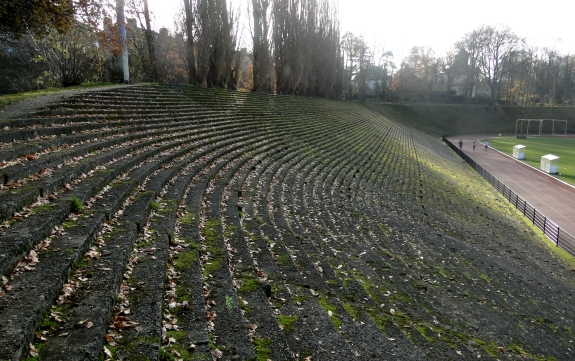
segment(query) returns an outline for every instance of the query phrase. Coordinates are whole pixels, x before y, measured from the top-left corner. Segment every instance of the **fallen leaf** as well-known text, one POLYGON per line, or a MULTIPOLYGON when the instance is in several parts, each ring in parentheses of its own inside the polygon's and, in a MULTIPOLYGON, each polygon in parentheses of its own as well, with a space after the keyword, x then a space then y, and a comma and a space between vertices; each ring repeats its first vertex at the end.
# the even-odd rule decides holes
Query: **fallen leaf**
POLYGON ((29 345, 31 353, 33 350, 33 352, 37 352, 37 351, 35 347, 31 342, 29 345))
POLYGON ((107 356, 105 357, 112 358, 113 356, 112 354, 106 346, 103 346, 103 350, 105 355, 107 356))
POLYGON ((98 252, 94 250, 90 250, 85 254, 87 258, 88 257, 93 259, 97 259, 100 258, 101 254, 98 252))
POLYGON ((109 344, 114 343, 114 336, 110 334, 106 334, 105 337, 105 339, 109 344))
POLYGON ((211 352, 213 358, 217 359, 221 358, 223 354, 220 350, 216 348, 217 349, 212 349, 211 352))

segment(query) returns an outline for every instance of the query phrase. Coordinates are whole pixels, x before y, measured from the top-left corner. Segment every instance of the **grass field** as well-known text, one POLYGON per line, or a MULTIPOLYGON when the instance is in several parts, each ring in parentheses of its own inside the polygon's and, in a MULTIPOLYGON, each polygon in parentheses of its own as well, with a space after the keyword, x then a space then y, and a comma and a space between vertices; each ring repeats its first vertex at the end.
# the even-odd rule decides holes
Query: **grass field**
POLYGON ((524 149, 525 157, 524 162, 540 170, 541 156, 552 154, 560 157, 558 165, 558 173, 553 176, 575 186, 575 140, 566 138, 550 138, 546 137, 536 138, 518 139, 514 137, 498 137, 489 139, 489 145, 494 148, 502 152, 511 156, 513 155, 513 146, 520 144, 527 146, 524 149))

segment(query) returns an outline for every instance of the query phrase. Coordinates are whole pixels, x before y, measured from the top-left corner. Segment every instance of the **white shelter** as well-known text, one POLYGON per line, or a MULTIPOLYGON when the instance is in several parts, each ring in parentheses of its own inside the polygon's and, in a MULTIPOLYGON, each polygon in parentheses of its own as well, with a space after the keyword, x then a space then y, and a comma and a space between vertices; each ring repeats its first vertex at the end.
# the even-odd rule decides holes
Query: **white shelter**
POLYGON ((524 148, 526 148, 526 146, 520 144, 513 147, 513 157, 520 160, 524 159, 524 148))
POLYGON ((558 161, 560 157, 550 154, 548 154, 541 157, 541 162, 540 169, 550 174, 554 174, 557 173, 558 165, 558 161))

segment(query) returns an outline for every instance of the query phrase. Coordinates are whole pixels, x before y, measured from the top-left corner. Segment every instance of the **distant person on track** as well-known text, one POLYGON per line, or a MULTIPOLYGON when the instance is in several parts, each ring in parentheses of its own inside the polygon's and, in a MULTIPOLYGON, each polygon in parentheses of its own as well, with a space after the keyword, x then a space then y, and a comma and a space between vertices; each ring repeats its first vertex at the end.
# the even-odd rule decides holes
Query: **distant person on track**
POLYGON ((472 147, 473 147, 473 151, 475 151, 476 146, 476 142, 474 140, 472 147))
POLYGON ((488 140, 487 142, 486 140, 484 144, 485 148, 485 151, 487 151, 489 144, 488 140))
POLYGON ((463 143, 461 139, 459 142, 459 148, 462 149, 463 143))

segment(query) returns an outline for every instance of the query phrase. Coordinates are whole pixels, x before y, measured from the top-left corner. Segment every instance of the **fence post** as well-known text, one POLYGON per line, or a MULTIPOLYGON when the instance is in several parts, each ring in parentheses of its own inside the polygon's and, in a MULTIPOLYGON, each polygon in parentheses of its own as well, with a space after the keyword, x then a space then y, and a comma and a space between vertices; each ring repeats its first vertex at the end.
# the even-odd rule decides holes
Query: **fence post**
POLYGON ((557 233, 556 246, 559 247, 559 244, 560 228, 558 225, 557 229, 557 233))
POLYGON ((543 229, 544 236, 546 233, 546 215, 544 218, 543 229))
POLYGON ((533 208, 533 215, 532 220, 533 226, 535 222, 536 210, 537 209, 533 208))
POLYGON ((526 213, 526 200, 524 200, 523 214, 525 217, 526 213))

